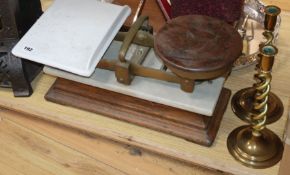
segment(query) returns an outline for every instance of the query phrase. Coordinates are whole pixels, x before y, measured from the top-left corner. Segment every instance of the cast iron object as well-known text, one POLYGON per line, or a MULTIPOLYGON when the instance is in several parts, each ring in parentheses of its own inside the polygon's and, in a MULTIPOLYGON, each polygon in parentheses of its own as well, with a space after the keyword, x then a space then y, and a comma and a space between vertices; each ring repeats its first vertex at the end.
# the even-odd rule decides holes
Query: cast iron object
POLYGON ((0 3, 0 40, 1 42, 5 41, 9 39, 14 39, 22 37, 30 28, 39 17, 42 13, 41 5, 40 0, 1 0, 0 3))
POLYGON ((4 87, 7 88, 12 87, 11 84, 10 79, 9 81, 9 77, 8 73, 9 75, 8 62, 8 58, 7 53, 0 53, 0 87, 4 87))
POLYGON ((1 0, 0 3, 0 87, 10 88, 12 87, 15 96, 19 97, 28 96, 32 95, 32 89, 30 83, 36 76, 40 71, 42 67, 41 65, 15 57, 10 52, 12 48, 17 42, 29 29, 42 13, 40 0, 1 0))
POLYGON ((17 57, 16 57, 9 52, 7 53, 1 53, 0 62, 0 86, 6 88, 10 88, 12 87, 14 94, 15 97, 26 97, 31 95, 33 91, 32 90, 30 83, 39 73, 42 69, 43 65, 37 64, 27 60, 23 60, 17 57))

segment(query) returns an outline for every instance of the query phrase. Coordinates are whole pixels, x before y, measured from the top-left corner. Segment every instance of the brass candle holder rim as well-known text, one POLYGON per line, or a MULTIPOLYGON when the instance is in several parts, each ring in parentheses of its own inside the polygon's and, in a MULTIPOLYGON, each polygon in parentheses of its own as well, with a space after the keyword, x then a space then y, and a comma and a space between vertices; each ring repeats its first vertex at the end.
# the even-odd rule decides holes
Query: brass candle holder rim
POLYGON ((260 53, 258 53, 264 56, 270 57, 271 56, 275 56, 278 52, 278 48, 273 45, 265 45, 259 48, 260 53))
POLYGON ((272 16, 276 16, 280 14, 281 13, 281 9, 277 6, 273 5, 270 5, 266 6, 264 11, 265 11, 266 14, 272 16))

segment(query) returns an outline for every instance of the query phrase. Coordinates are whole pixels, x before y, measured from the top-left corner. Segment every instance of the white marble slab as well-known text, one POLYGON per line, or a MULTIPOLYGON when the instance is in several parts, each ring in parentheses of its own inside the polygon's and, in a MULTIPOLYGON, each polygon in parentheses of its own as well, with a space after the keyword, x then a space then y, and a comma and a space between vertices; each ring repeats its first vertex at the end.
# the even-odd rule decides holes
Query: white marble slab
POLYGON ((12 52, 15 56, 54 67, 83 76, 90 76, 93 72, 97 64, 102 57, 119 30, 129 15, 131 11, 128 6, 121 6, 103 2, 96 0, 55 0, 54 2, 37 21, 31 28, 21 39, 13 49, 12 52))
MULTIPOLYGON (((127 86, 119 83, 116 80, 114 72, 108 71, 109 70, 96 69, 93 74, 89 77, 83 77, 49 67, 45 67, 44 72, 48 74, 79 82, 93 86, 106 89, 120 93, 167 105, 202 114, 208 116, 212 115, 215 107, 225 79, 221 77, 211 81, 205 81, 196 85, 193 93, 189 93, 183 92, 178 84, 156 80, 148 78, 139 77, 135 77, 131 85, 127 86)), ((150 67, 159 68, 163 65, 156 57, 152 49, 145 60, 144 65, 150 67)), ((117 58, 117 51, 120 46, 120 42, 113 42, 103 58, 117 58)), ((134 54, 134 50, 143 48, 135 45, 130 48, 130 52, 126 56, 127 58, 134 54)))

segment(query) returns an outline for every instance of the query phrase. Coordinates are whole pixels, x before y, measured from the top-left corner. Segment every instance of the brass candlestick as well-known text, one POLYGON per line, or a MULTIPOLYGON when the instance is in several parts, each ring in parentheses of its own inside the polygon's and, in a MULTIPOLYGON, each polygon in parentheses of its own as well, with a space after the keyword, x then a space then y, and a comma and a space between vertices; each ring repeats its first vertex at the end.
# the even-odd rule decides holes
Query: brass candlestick
POLYGON ((267 42, 260 46, 259 62, 257 66, 257 72, 254 76, 256 83, 250 88, 246 88, 239 91, 232 97, 232 108, 235 114, 241 119, 250 123, 251 125, 239 127, 232 131, 228 137, 227 144, 228 149, 232 156, 241 163, 249 167, 256 168, 264 168, 272 166, 279 162, 282 157, 283 151, 283 144, 279 137, 273 132, 266 128, 266 124, 269 123, 268 117, 271 117, 271 123, 282 116, 283 110, 283 106, 281 101, 277 96, 270 92, 271 70, 274 63, 274 58, 278 51, 276 47, 272 45, 273 36, 272 32, 273 32, 277 15, 280 13, 280 9, 275 6, 267 6, 265 9, 266 16, 265 17, 265 30, 264 35, 267 39, 267 42))
MULTIPOLYGON (((252 87, 255 89, 253 99, 253 109, 251 110, 252 114, 251 125, 247 126, 242 126, 236 129, 230 133, 227 143, 228 149, 234 158, 243 164, 250 167, 257 168, 264 168, 272 166, 277 163, 281 159, 283 151, 283 145, 279 137, 273 132, 266 128, 267 112, 270 106, 268 102, 270 90, 271 75, 271 71, 274 61, 274 57, 277 52, 277 48, 272 45, 266 45, 260 48, 260 61, 257 67, 257 74, 255 74, 255 79, 257 79, 257 83, 252 87)), ((248 88, 244 90, 253 90, 248 88)), ((243 94, 237 94, 242 96, 243 94)), ((234 100, 238 98, 232 99, 234 100)))
MULTIPOLYGON (((232 101, 232 108, 235 114, 242 120, 248 123, 251 123, 252 118, 256 116, 254 106, 255 99, 254 98, 256 91, 257 90, 253 87, 249 87, 251 88, 246 88, 239 91, 233 96, 232 101)), ((279 7, 275 6, 266 6, 265 9, 265 21, 264 23, 265 31, 263 34, 267 41, 259 46, 262 47, 265 45, 272 45, 272 40, 273 42, 274 37, 272 32, 274 31, 276 23, 277 17, 280 13, 281 11, 279 7)), ((281 101, 275 94, 270 92, 268 95, 268 104, 267 117, 266 124, 269 124, 274 122, 278 120, 282 115, 284 110, 283 105, 281 101)))

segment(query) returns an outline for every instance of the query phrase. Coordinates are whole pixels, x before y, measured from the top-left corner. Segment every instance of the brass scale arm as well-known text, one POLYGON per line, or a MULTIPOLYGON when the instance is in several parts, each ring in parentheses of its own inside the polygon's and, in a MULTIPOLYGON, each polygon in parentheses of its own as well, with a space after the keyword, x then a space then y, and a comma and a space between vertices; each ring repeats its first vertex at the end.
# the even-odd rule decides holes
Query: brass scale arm
MULTIPOLYGON (((140 16, 137 20, 133 25, 128 32, 119 32, 116 36, 114 40, 119 41, 123 41, 121 48, 119 53, 118 60, 109 60, 105 58, 101 60, 97 66, 97 68, 105 69, 107 70, 116 71, 116 66, 119 62, 123 63, 127 63, 129 62, 130 66, 130 73, 134 76, 138 76, 166 81, 179 84, 181 82, 181 78, 170 72, 166 71, 163 65, 161 69, 148 68, 150 67, 145 67, 141 65, 144 59, 138 60, 134 60, 134 57, 131 61, 125 60, 125 56, 129 48, 132 43, 136 44, 150 48, 154 48, 154 40, 153 35, 149 32, 150 28, 148 24, 148 16, 140 16)), ((148 54, 150 49, 146 49, 144 55, 148 54)))

